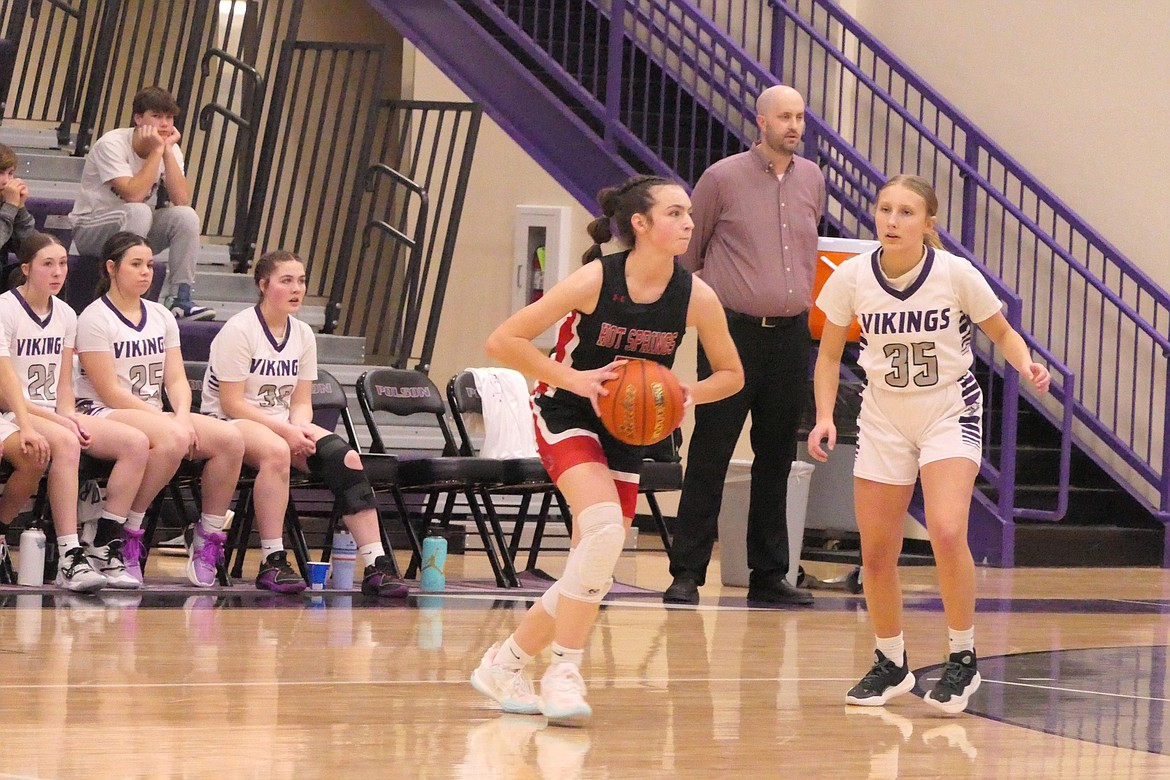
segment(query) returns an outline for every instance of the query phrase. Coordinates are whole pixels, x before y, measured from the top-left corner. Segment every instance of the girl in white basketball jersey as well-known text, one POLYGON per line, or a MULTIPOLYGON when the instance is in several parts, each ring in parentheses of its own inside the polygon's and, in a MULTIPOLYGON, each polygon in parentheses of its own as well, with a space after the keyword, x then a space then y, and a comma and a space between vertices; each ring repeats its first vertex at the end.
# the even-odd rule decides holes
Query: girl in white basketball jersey
POLYGON ((4 535, 9 525, 37 490, 42 476, 49 462, 50 448, 48 440, 38 432, 22 392, 21 383, 5 349, 7 345, 0 332, 0 402, 8 411, 0 414, 0 453, 13 467, 13 473, 6 479, 0 499, 0 565, 8 558, 8 550, 4 535))
POLYGON ((72 309, 56 297, 69 271, 66 250, 53 236, 35 232, 22 242, 19 254, 23 283, 0 296, 0 356, 6 356, 14 368, 30 413, 32 426, 48 440, 52 458, 48 476, 49 501, 59 552, 58 585, 73 591, 94 591, 108 584, 116 587, 137 585, 123 576, 109 580, 92 568, 78 539, 77 516, 79 458, 83 450, 97 459, 115 461, 107 483, 106 511, 123 520, 133 508, 144 512, 153 496, 138 496, 142 475, 148 464, 149 442, 141 432, 111 420, 78 416, 75 407, 73 387, 73 360, 77 318, 72 309))
MULTIPOLYGON (((223 531, 241 467, 243 441, 240 432, 229 424, 191 412, 191 391, 185 375, 176 319, 163 305, 143 299, 153 279, 153 253, 144 237, 121 231, 105 242, 98 298, 79 316, 76 346, 82 370, 77 380, 77 408, 88 415, 120 422, 146 434, 151 450, 138 495, 146 507, 175 474, 183 459, 206 461, 202 474, 202 515, 195 531, 187 569, 188 580, 199 587, 213 586, 227 536, 223 531), (173 413, 164 412, 162 394, 165 389, 173 413)), ((125 520, 104 511, 89 547, 90 562, 100 571, 125 568, 141 583, 143 511, 131 511, 125 520)))
POLYGON ((313 424, 312 387, 317 377, 316 341, 311 327, 296 318, 307 290, 304 263, 295 253, 277 250, 260 257, 253 274, 260 293, 259 305, 234 315, 213 340, 204 384, 202 412, 232 421, 245 437, 244 462, 258 470, 254 494, 263 559, 256 581, 257 587, 282 592, 300 592, 307 583, 289 567, 283 544, 283 525, 289 498, 290 466, 318 477, 332 490, 341 508, 342 518, 354 537, 365 566, 361 590, 366 595, 403 597, 408 593, 381 541, 374 495, 357 454, 335 433, 313 424))
POLYGON ((816 303, 827 315, 815 370, 816 423, 807 440, 811 456, 826 461, 822 440, 833 450, 836 434, 833 418, 841 358, 848 327, 856 316, 862 329, 860 365, 866 373, 854 474, 855 511, 861 536, 866 603, 876 636, 875 662, 870 672, 847 693, 847 704, 877 707, 914 688, 902 635, 902 601, 897 566, 902 543, 903 520, 919 475, 925 496, 926 516, 949 633, 949 653, 939 682, 926 695, 927 702, 948 713, 961 713, 980 684, 974 642, 975 570, 967 539, 969 507, 982 456, 982 395, 970 370, 973 322, 994 342, 998 351, 1040 393, 1046 392, 1050 379, 1046 367, 1033 361, 1022 337, 1010 327, 989 284, 967 260, 944 251, 934 231, 938 202, 930 183, 920 177, 899 175, 880 189, 875 210, 875 229, 881 248, 845 261, 827 281, 816 303))

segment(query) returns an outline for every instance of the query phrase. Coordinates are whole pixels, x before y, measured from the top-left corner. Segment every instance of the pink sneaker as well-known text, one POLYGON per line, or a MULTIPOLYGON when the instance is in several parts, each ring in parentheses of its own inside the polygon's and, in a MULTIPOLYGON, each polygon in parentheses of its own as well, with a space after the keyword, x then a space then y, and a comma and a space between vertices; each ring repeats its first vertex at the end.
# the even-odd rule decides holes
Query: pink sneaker
POLYGON ((123 542, 122 553, 127 574, 134 578, 140 585, 143 581, 142 561, 144 557, 145 551, 142 541, 145 535, 145 529, 133 530, 122 526, 122 538, 123 542))
POLYGON ((187 567, 187 575, 190 582, 197 587, 211 587, 217 583, 218 567, 224 563, 224 547, 226 543, 226 534, 221 532, 205 533, 198 523, 195 527, 193 542, 190 549, 190 555, 187 567))

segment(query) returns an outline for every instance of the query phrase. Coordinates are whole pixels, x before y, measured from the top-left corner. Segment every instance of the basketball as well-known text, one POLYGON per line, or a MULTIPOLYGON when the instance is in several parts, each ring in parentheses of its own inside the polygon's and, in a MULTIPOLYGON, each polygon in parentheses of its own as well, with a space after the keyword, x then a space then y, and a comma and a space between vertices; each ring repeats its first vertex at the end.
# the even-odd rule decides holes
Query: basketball
POLYGON ((598 398, 600 418, 608 431, 619 441, 636 446, 651 445, 669 436, 680 424, 684 415, 684 395, 678 380, 668 368, 656 362, 637 359, 632 359, 616 369, 618 377, 602 383, 608 394, 598 398))

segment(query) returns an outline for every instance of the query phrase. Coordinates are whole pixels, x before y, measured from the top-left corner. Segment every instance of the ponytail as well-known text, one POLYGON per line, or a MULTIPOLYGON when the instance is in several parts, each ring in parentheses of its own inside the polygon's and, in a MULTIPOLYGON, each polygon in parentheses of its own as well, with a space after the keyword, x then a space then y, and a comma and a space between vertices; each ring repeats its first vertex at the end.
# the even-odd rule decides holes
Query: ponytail
POLYGON ((120 231, 109 238, 102 246, 98 281, 95 288, 96 297, 100 298, 111 289, 111 277, 106 265, 106 261, 113 261, 116 269, 120 264, 127 251, 138 246, 150 246, 144 237, 129 231, 120 231))
POLYGON ((674 185, 673 181, 662 177, 649 175, 637 175, 618 186, 603 188, 597 197, 603 215, 589 223, 586 231, 594 243, 583 255, 581 263, 586 264, 602 256, 601 245, 613 239, 615 229, 618 237, 632 249, 635 242, 635 233, 631 221, 634 214, 648 214, 656 201, 650 191, 656 186, 674 185))

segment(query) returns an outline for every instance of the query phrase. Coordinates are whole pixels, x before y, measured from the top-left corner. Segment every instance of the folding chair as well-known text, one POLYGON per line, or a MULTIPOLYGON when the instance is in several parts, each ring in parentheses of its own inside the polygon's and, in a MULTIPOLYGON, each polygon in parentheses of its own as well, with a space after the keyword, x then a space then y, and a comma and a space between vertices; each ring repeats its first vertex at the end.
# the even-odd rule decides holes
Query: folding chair
MULTIPOLYGON (((506 495, 521 496, 508 553, 515 560, 518 552, 524 527, 527 522, 532 497, 538 495, 542 496, 525 571, 536 570, 536 563, 552 502, 556 500, 567 529, 571 535, 571 513, 567 503, 549 476, 539 457, 499 459, 503 469, 501 484, 483 488, 492 495, 506 495)), ((449 382, 447 388, 448 403, 460 438, 460 455, 477 457, 477 452, 469 432, 468 417, 483 416, 482 400, 471 371, 466 370, 456 374, 449 382)))
MULTIPOLYGON (((382 368, 366 372, 359 379, 357 388, 360 406, 372 439, 371 454, 387 453, 387 449, 374 417, 375 412, 385 412, 400 417, 422 414, 434 416, 444 440, 443 456, 406 452, 394 452, 398 460, 398 487, 404 493, 420 493, 428 496, 421 526, 424 530, 435 516, 439 497, 446 496, 441 522, 444 527, 449 525, 456 495, 464 496, 482 541, 497 583, 501 587, 518 586, 519 582, 496 514, 490 498, 482 488, 499 485, 503 480, 503 465, 499 460, 458 455, 458 448, 445 417, 445 406, 439 391, 424 373, 408 369, 382 368)), ((406 575, 411 577, 421 563, 421 554, 416 551, 406 575)))
POLYGON ((657 444, 645 448, 643 466, 639 486, 639 493, 645 496, 665 550, 669 553, 672 546, 672 539, 656 497, 658 492, 681 491, 683 481, 683 469, 679 452, 682 442, 681 430, 676 430, 673 434, 657 444))
MULTIPOLYGON (((335 429, 339 421, 343 424, 346 438, 351 447, 360 453, 356 432, 348 407, 348 399, 342 384, 330 372, 319 369, 318 378, 313 385, 312 400, 314 423, 330 431, 335 429)), ((302 575, 308 580, 308 563, 310 552, 297 509, 293 491, 328 490, 326 486, 313 476, 294 470, 290 477, 290 493, 284 528, 290 539, 292 551, 302 575)), ((251 480, 238 497, 237 506, 242 507, 238 523, 234 526, 228 545, 228 550, 234 550, 234 560, 231 569, 232 576, 241 577, 249 540, 255 521, 254 484, 251 480)), ((327 562, 331 551, 330 540, 341 514, 334 501, 325 535, 321 559, 327 562)), ((396 463, 392 457, 377 465, 377 473, 384 486, 396 481, 396 463)), ((389 538, 379 511, 379 534, 384 548, 397 568, 389 538)), ((413 530, 409 525, 404 501, 400 495, 391 490, 394 502, 407 527, 408 538, 413 530)), ((245 466, 254 481, 255 471, 245 466)), ((412 547, 417 547, 417 540, 412 539, 412 547)))

